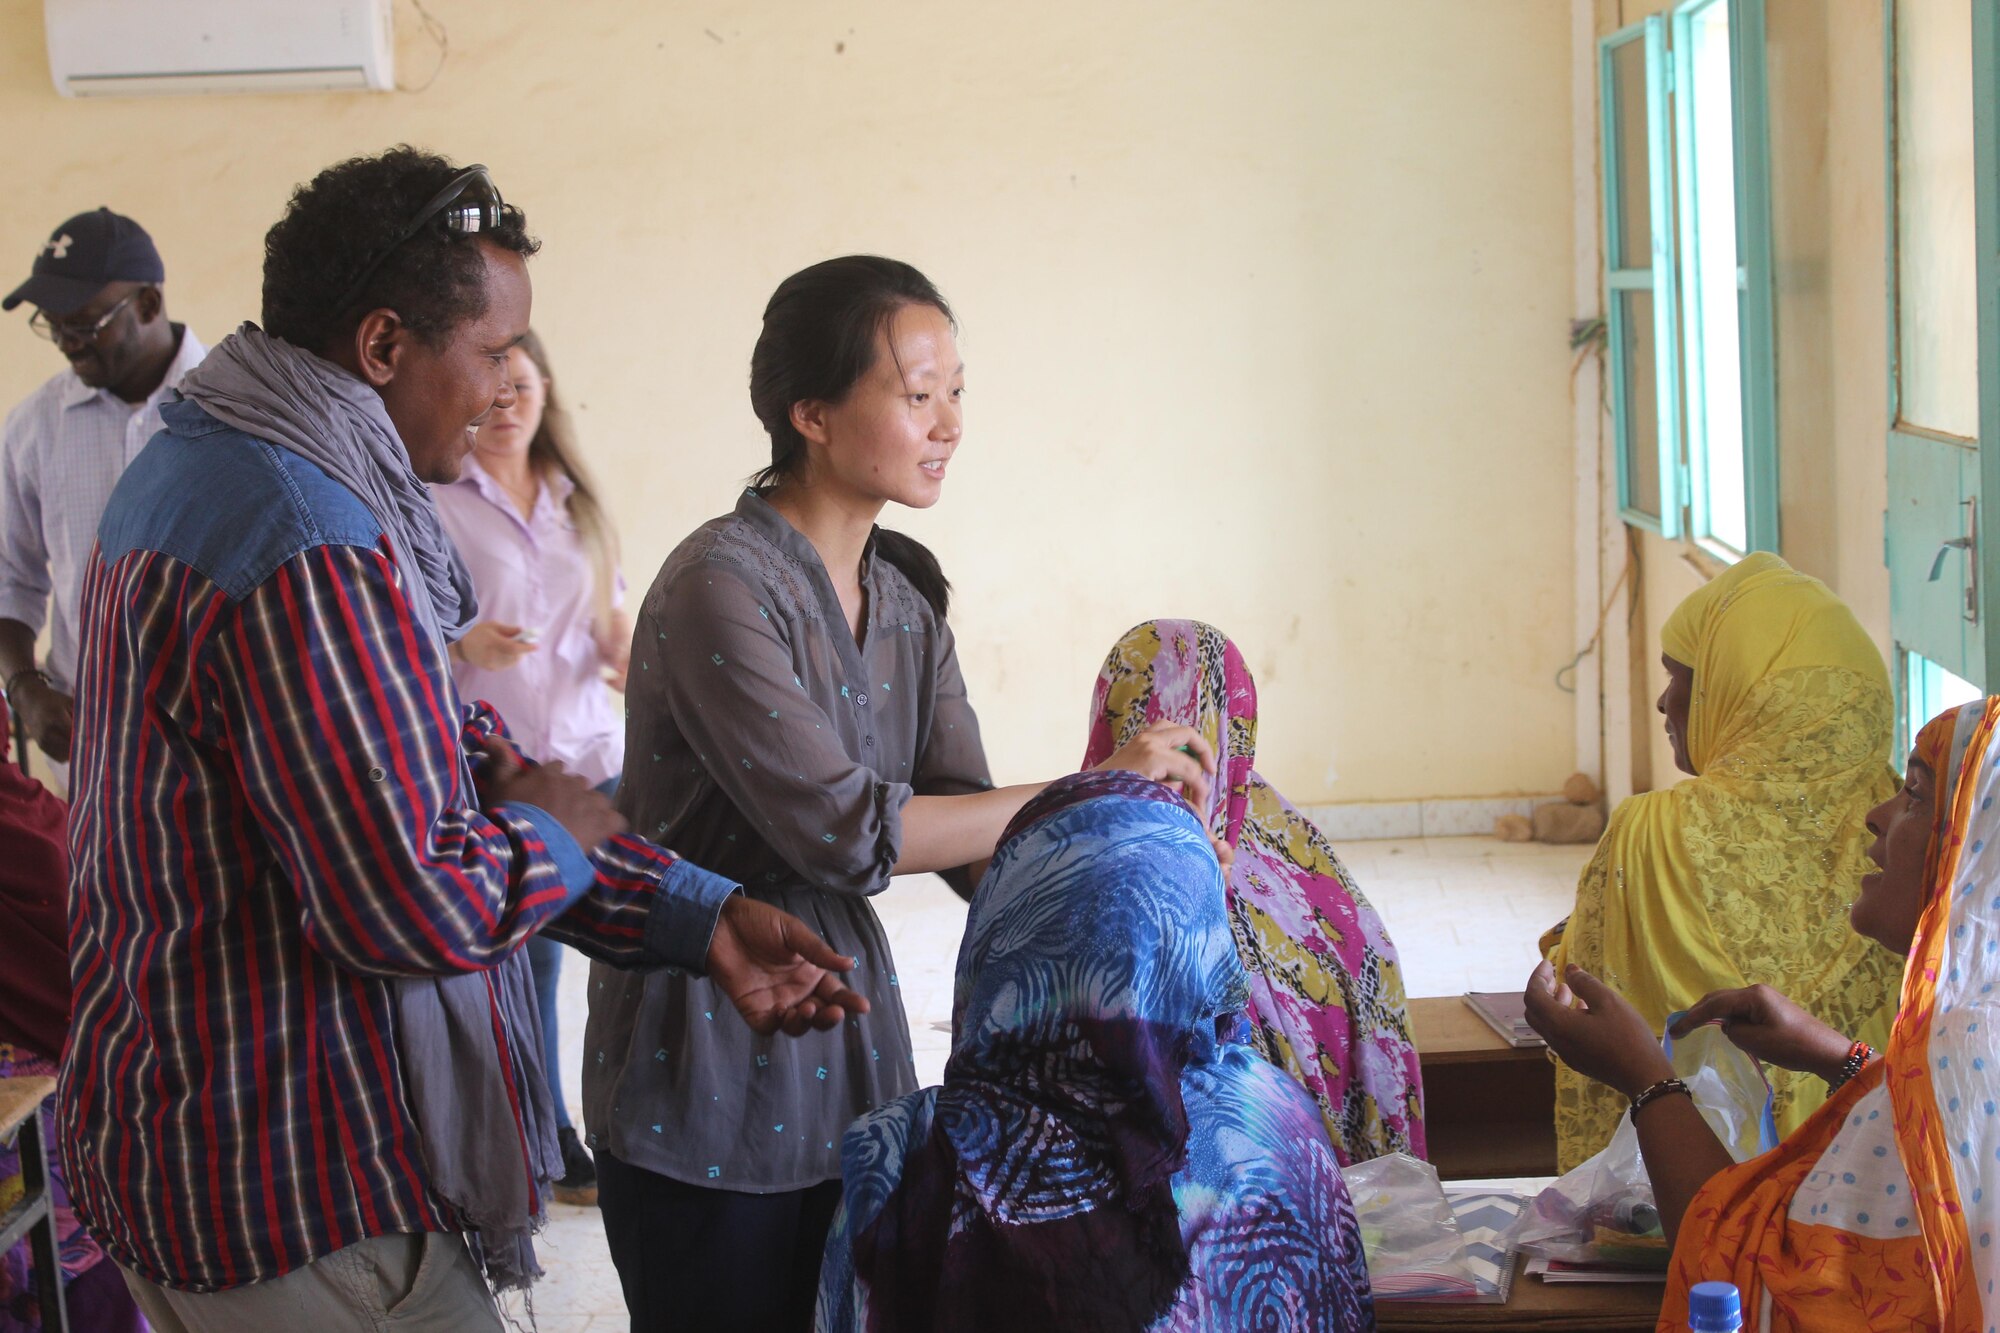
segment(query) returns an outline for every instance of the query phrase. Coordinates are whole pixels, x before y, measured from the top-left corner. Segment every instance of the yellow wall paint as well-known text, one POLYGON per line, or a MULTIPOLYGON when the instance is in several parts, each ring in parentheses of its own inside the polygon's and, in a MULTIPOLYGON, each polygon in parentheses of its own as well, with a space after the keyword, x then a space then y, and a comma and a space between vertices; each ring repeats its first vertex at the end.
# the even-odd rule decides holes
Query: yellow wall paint
MULTIPOLYGON (((76 102, 57 99, 47 78, 38 0, 0 0, 0 124, 7 125, 10 192, 0 246, 21 268, 57 219, 100 202, 137 215, 155 232, 170 268, 169 307, 211 341, 257 309, 259 243, 292 185, 334 159, 404 139, 487 164, 547 244, 533 266, 539 324, 626 538, 629 576, 641 586, 682 534, 732 503, 738 483, 766 457, 743 387, 762 302, 785 273, 836 252, 880 250, 924 267, 959 307, 970 373, 967 442, 936 511, 887 517, 934 545, 959 590, 954 622, 998 778, 1044 778, 1079 758, 1092 674, 1114 636, 1146 615, 1203 616, 1237 636, 1263 688, 1262 767, 1300 801, 1378 799, 1549 790, 1572 766, 1573 711, 1551 678, 1570 655, 1571 497, 1564 326, 1570 286, 1568 5, 1556 0, 1473 6, 1456 0, 1283 0, 1248 8, 1220 3, 750 3, 637 6, 601 0, 428 0, 449 31, 450 57, 423 94, 76 102)), ((0 400, 16 401, 56 365, 18 321, 1 333, 0 400)), ((434 56, 405 22, 402 77, 421 81, 434 56)))

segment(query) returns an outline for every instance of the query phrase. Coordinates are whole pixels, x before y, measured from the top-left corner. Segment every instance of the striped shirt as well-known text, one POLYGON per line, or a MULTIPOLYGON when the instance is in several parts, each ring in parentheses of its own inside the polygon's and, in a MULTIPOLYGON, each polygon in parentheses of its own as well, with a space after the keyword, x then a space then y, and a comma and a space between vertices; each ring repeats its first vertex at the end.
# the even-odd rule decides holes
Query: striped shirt
POLYGON ((413 621, 396 555, 359 501, 307 461, 234 430, 184 401, 165 408, 166 429, 130 466, 108 505, 85 583, 71 825, 74 1013, 59 1098, 63 1156, 76 1208, 114 1258, 149 1281, 202 1292, 273 1278, 374 1234, 461 1228, 427 1186, 397 1047, 393 979, 526 966, 521 944, 540 928, 613 965, 701 967, 720 904, 735 887, 638 838, 617 838, 589 858, 549 814, 523 803, 474 808, 478 742, 502 729, 491 709, 459 707, 442 645, 413 621))
POLYGON ((51 378, 9 413, 0 435, 0 618, 17 620, 38 633, 47 622, 50 650, 44 665, 59 691, 73 693, 78 637, 78 608, 84 571, 106 503, 125 468, 161 426, 160 407, 174 397, 179 381, 203 359, 206 349, 190 330, 176 325, 180 345, 158 388, 143 403, 130 404, 107 389, 92 389, 68 369, 51 378))

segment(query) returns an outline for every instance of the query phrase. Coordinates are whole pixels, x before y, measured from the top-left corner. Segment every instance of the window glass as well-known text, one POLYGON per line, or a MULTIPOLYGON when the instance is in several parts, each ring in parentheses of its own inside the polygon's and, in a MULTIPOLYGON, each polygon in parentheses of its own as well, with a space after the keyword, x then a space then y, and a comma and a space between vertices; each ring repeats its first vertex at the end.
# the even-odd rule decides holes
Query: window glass
POLYGON ((1618 253, 1611 257, 1614 268, 1646 268, 1652 263, 1650 164, 1647 106, 1646 42, 1642 40, 1628 40, 1613 48, 1610 56, 1616 140, 1619 199, 1618 253))
POLYGON ((1983 690, 1917 652, 1905 651, 1904 721, 1902 747, 1904 753, 1896 757, 1899 770, 1907 759, 1907 752, 1919 731, 1933 718, 1947 710, 1983 698, 1983 690))
POLYGON ((1737 238, 1735 131, 1728 4, 1712 3, 1690 15, 1681 31, 1685 45, 1679 53, 1687 103, 1681 123, 1688 132, 1683 144, 1683 218, 1692 224, 1681 238, 1683 313, 1691 449, 1698 450, 1705 535, 1740 553, 1748 549, 1737 238))
POLYGON ((1897 303, 1899 414, 1901 423, 1970 440, 1978 436, 1977 248, 1975 219, 1971 0, 1908 0, 1895 6, 1896 71, 1897 303))
POLYGON ((1624 402, 1627 436, 1627 505, 1649 515, 1660 515, 1662 490, 1660 472, 1659 425, 1654 297, 1649 289, 1615 291, 1612 295, 1622 307, 1624 402))

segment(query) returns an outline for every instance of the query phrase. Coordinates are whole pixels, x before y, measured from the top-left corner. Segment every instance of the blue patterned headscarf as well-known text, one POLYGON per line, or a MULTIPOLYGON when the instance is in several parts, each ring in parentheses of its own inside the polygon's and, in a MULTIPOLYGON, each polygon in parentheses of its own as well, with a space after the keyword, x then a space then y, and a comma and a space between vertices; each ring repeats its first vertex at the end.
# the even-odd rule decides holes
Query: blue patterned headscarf
POLYGON ((1218 1039, 1245 1005, 1246 982, 1229 929, 1218 865, 1198 818, 1169 789, 1127 773, 1091 773, 1058 781, 1016 817, 973 901, 957 970, 953 1047, 943 1086, 903 1098, 860 1119, 843 1141, 844 1207, 823 1266, 821 1329, 854 1333, 926 1330, 1372 1329, 1359 1237, 1320 1118, 1303 1091, 1244 1047, 1218 1039))

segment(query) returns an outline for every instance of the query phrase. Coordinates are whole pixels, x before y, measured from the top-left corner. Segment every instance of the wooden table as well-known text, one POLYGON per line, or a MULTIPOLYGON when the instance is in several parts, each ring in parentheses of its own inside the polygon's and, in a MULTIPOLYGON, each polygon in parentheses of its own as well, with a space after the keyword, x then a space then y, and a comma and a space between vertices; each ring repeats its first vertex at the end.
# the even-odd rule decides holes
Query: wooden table
POLYGON ((37 1111, 56 1088, 56 1079, 49 1077, 0 1078, 0 1142, 20 1131, 15 1145, 19 1155, 24 1187, 23 1197, 0 1217, 0 1255, 27 1237, 31 1241, 33 1267, 43 1328, 47 1333, 69 1333, 59 1262, 59 1251, 48 1183, 47 1163, 37 1111))
POLYGON ((1664 1291, 1663 1283, 1605 1284, 1547 1284, 1520 1271, 1525 1260, 1517 1255, 1515 1278, 1507 1304, 1378 1303, 1378 1323, 1382 1330, 1492 1330, 1496 1333, 1539 1333, 1544 1330, 1573 1330, 1577 1333, 1651 1333, 1655 1328, 1664 1291))
POLYGON ((1411 999, 1408 1007, 1422 1071, 1428 1156, 1444 1180, 1556 1175, 1553 1067, 1544 1048, 1513 1049, 1457 996, 1411 999))

